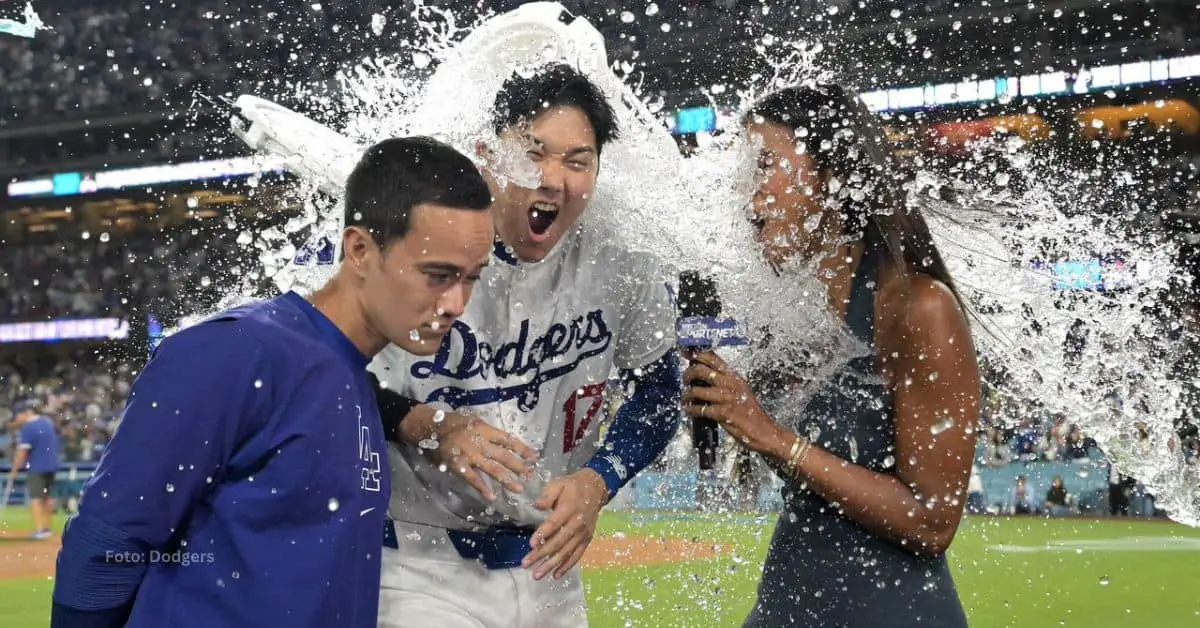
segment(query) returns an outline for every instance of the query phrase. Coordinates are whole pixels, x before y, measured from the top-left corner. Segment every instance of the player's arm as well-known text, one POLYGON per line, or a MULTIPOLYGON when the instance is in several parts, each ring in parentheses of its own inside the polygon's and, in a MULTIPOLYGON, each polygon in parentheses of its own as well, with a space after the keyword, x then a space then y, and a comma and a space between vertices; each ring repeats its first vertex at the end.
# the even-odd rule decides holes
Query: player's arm
POLYGON ((383 386, 375 373, 368 371, 368 376, 374 389, 378 407, 380 412, 385 438, 390 441, 403 444, 400 427, 405 418, 420 404, 417 400, 383 386))
POLYGON ((12 455, 12 468, 8 470, 8 477, 16 478, 21 469, 25 468, 25 462, 29 462, 29 448, 21 445, 17 449, 17 453, 12 455))
MULTIPOLYGON (((682 390, 679 358, 675 348, 675 309, 665 282, 650 279, 633 286, 620 286, 613 292, 621 296, 623 305, 613 360, 623 376, 635 380, 631 396, 622 406, 609 429, 605 445, 580 471, 550 482, 534 506, 551 513, 532 535, 531 544, 534 549, 522 560, 523 567, 534 569, 534 578, 539 580, 552 573, 559 579, 578 563, 594 535, 601 509, 628 481, 657 458, 664 451, 678 426, 682 390)), ((638 274, 631 271, 621 276, 620 281, 638 274)))
MULTIPOLYGON (((605 439, 605 444, 585 466, 602 475, 611 499, 628 482, 661 455, 677 431, 681 412, 682 386, 680 360, 676 347, 675 320, 677 311, 667 283, 657 276, 645 277, 645 270, 640 270, 641 280, 635 285, 621 288, 620 293, 624 298, 618 338, 614 357, 626 389, 633 391, 617 413, 605 439)), ((625 277, 634 277, 640 274, 631 272, 625 277)))
POLYGON ((202 324, 167 338, 133 384, 123 419, 85 487, 78 514, 67 523, 57 565, 51 624, 53 628, 123 627, 149 563, 145 560, 150 550, 166 548, 175 536, 182 534, 196 505, 204 500, 210 487, 219 485, 231 456, 267 413, 272 393, 260 343, 241 332, 242 326, 224 322, 202 324))
POLYGON ((483 474, 489 475, 510 491, 520 492, 524 489, 518 479, 530 473, 530 465, 536 458, 536 452, 516 437, 489 425, 473 416, 456 413, 444 413, 440 421, 436 419, 437 412, 433 407, 383 386, 375 374, 368 372, 374 388, 386 438, 398 444, 415 445, 425 439, 436 439, 442 446, 427 454, 444 463, 489 501, 498 498, 484 481, 483 474))
POLYGON ((33 439, 29 422, 20 427, 19 434, 18 447, 14 455, 14 459, 10 471, 10 475, 15 477, 26 464, 33 446, 33 439))
POLYGON ((675 350, 670 350, 656 361, 641 369, 622 369, 620 373, 626 389, 632 391, 629 398, 622 404, 607 433, 604 444, 586 465, 603 477, 611 499, 629 481, 658 458, 667 447, 678 429, 682 385, 679 355, 675 350))

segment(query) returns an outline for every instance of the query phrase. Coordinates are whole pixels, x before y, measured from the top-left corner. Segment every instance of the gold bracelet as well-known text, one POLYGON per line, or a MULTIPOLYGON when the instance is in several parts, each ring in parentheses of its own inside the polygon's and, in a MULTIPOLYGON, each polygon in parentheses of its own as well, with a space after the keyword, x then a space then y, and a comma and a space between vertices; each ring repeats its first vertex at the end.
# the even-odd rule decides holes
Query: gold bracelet
POLYGON ((809 440, 797 434, 795 443, 790 451, 788 459, 786 462, 789 473, 794 476, 798 470, 798 466, 811 444, 809 440))
POLYGON ((793 474, 798 475, 800 467, 806 459, 812 447, 812 441, 805 439, 804 445, 797 454, 793 464, 793 474))
POLYGON ((790 464, 790 460, 796 455, 802 444, 803 438, 798 435, 796 436, 793 443, 787 455, 784 460, 785 464, 790 464))

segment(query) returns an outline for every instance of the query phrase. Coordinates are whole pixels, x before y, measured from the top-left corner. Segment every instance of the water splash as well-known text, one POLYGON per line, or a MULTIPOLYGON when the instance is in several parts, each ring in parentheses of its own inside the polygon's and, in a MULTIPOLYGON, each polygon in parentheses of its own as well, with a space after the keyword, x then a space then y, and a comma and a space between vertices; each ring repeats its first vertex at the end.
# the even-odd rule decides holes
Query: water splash
MULTIPOLYGON (((585 22, 571 32, 558 23, 487 16, 463 25, 451 11, 418 3, 413 16, 423 33, 397 55, 369 59, 339 75, 340 96, 312 98, 312 106, 336 112, 344 122, 338 132, 349 142, 363 146, 391 136, 421 134, 436 136, 485 165, 474 149, 480 142, 501 148, 499 158, 487 164, 511 184, 532 185, 531 172, 519 154, 504 151, 489 123, 492 95, 511 72, 530 73, 546 61, 567 60, 593 78, 614 104, 624 137, 605 148, 605 164, 582 228, 598 230, 631 249, 654 253, 673 271, 696 268, 717 276, 728 312, 757 328, 769 325, 777 338, 789 338, 735 356, 735 367, 785 368, 802 383, 788 393, 787 405, 800 408, 817 384, 864 348, 853 341, 825 303, 825 292, 811 266, 796 266, 774 275, 759 258, 751 227, 742 212, 752 192, 755 149, 736 131, 684 158, 647 99, 617 78, 606 62, 603 39, 588 33, 585 22)), ((977 347, 990 370, 992 387, 1063 413, 1094 436, 1121 471, 1141 479, 1177 521, 1200 524, 1200 486, 1196 469, 1185 464, 1171 424, 1182 406, 1181 384, 1171 376, 1173 347, 1164 339, 1170 325, 1145 312, 1163 299, 1175 275, 1172 243, 1148 233, 1134 238, 1119 222, 1069 211, 1097 183, 1032 156, 1015 140, 999 148, 1012 168, 984 183, 919 165, 908 199, 923 210, 947 265, 974 312, 977 347), (1118 250, 1136 280, 1124 293, 1056 291, 1045 263, 1090 257, 1118 250), (1014 189, 1014 173, 1026 182, 1023 190, 1014 189), (1145 439, 1132 428, 1147 426, 1145 439)), ((335 233, 340 230, 338 200, 318 197, 319 182, 309 181, 295 192, 305 207, 294 231, 276 230, 258 238, 264 265, 280 287, 314 284, 316 275, 293 265, 296 233, 335 233)), ((821 44, 765 37, 757 50, 773 71, 737 93, 743 104, 784 85, 830 80, 820 61, 821 44)), ((845 196, 865 193, 855 182, 843 182, 845 196)))
POLYGON ((6 18, 0 18, 0 34, 6 34, 31 39, 35 37, 38 30, 52 30, 41 19, 36 12, 31 1, 26 3, 23 15, 23 19, 19 22, 15 20, 6 18))
POLYGON ((1183 384, 1173 373, 1184 344, 1172 338, 1180 326, 1156 313, 1169 299, 1174 283, 1188 278, 1175 264, 1176 244, 1163 233, 1152 230, 1132 231, 1120 214, 1099 216, 1097 197, 1128 193, 1119 189, 1105 195, 1099 179, 1056 167, 1050 158, 1035 159, 1021 140, 1005 140, 998 146, 980 146, 969 160, 979 166, 999 152, 1010 156, 1011 176, 993 179, 996 189, 922 171, 912 190, 948 190, 950 194, 927 194, 919 200, 953 277, 976 312, 976 344, 991 373, 988 384, 1005 395, 1036 401, 1052 412, 1061 413, 1092 436, 1122 473, 1136 477, 1156 495, 1157 504, 1179 522, 1200 526, 1200 470, 1186 462, 1173 423, 1184 411, 1183 384), (1081 261, 1118 255, 1122 268, 1103 289, 1073 290, 1051 272, 1055 262, 1081 261), (1015 175, 1027 189, 1009 185, 1015 175), (1148 428, 1146 438, 1139 437, 1139 425, 1148 428))
MULTIPOLYGON (((801 348, 824 370, 835 368, 839 356, 861 351, 828 309, 817 307, 775 308, 776 303, 815 304, 823 301, 823 288, 805 272, 777 276, 760 260, 751 225, 742 212, 729 210, 746 206, 753 192, 756 150, 739 136, 698 158, 684 159, 670 133, 636 90, 620 80, 608 65, 603 37, 580 17, 568 26, 558 22, 555 3, 539 3, 496 17, 487 15, 465 25, 451 11, 419 3, 412 15, 422 33, 399 54, 370 59, 339 74, 340 98, 314 100, 313 107, 341 112, 343 141, 362 147, 389 137, 422 134, 441 139, 500 175, 501 182, 525 186, 536 185, 537 168, 514 147, 503 146, 491 125, 493 96, 512 73, 529 76, 548 62, 568 62, 594 81, 613 103, 623 136, 605 147, 605 165, 580 228, 599 231, 605 239, 660 258, 671 275, 688 268, 706 271, 718 278, 728 313, 760 328, 770 325, 776 337, 790 339, 756 348, 740 358, 760 364, 793 365, 801 348), (496 148, 497 157, 487 162, 477 152, 480 142, 496 148), (429 72, 413 72, 413 58, 421 58, 429 72)), ((310 273, 303 279, 286 262, 292 250, 277 241, 288 234, 266 233, 263 262, 281 287, 311 286, 318 280, 310 273)), ((318 210, 316 216, 336 224, 336 215, 318 210)), ((302 222, 314 223, 314 213, 307 206, 302 222)), ((798 47, 792 62, 813 51, 798 47)), ((263 144, 258 149, 277 155, 277 148, 263 144)))

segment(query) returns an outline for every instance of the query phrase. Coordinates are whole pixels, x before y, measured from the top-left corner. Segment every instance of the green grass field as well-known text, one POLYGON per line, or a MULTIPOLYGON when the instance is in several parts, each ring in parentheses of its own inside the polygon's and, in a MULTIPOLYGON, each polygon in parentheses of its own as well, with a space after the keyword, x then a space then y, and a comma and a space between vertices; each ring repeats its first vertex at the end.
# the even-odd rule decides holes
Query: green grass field
MULTIPOLYGON (((969 518, 964 524, 950 554, 958 588, 974 628, 1055 626, 1172 628, 1200 625, 1200 530, 1160 522, 1112 520, 969 518)), ((595 569, 584 572, 594 628, 633 626, 661 627, 738 626, 753 604, 757 577, 774 521, 768 517, 641 512, 608 514, 602 521, 600 533, 674 537, 731 544, 737 549, 719 558, 654 567, 595 569)), ((47 579, 0 580, 0 627, 29 628, 47 625, 51 581, 47 579)), ((25 512, 9 508, 0 522, 0 531, 30 529, 25 512)), ((0 540, 0 560, 13 560, 5 555, 0 540)))

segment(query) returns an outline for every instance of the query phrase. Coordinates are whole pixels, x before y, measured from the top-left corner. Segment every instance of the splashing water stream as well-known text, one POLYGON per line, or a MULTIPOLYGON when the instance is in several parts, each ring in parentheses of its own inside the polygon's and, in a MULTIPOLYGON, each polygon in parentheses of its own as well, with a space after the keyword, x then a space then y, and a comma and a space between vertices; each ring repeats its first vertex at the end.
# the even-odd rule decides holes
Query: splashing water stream
MULTIPOLYGON (((424 35, 399 55, 369 59, 339 75, 340 97, 313 98, 314 107, 336 113, 343 124, 325 150, 303 153, 308 165, 289 161, 289 168, 308 175, 295 190, 305 212, 286 227, 252 235, 265 268, 280 289, 316 289, 330 273, 294 264, 297 233, 308 231, 310 243, 323 234, 337 243, 341 208, 333 194, 341 180, 319 180, 318 173, 342 173, 352 150, 395 135, 434 135, 474 158, 479 141, 501 148, 499 159, 487 165, 510 185, 536 186, 538 171, 522 155, 501 145, 490 127, 492 96, 511 72, 532 73, 539 64, 561 60, 575 65, 601 87, 614 104, 623 136, 604 148, 604 166, 581 228, 596 230, 631 249, 656 254, 671 273, 694 268, 718 277, 726 313, 789 341, 750 349, 734 357, 736 367, 786 368, 806 383, 776 402, 798 408, 826 376, 864 350, 833 316, 812 266, 800 265, 777 275, 763 263, 744 209, 753 191, 756 150, 736 128, 686 159, 644 99, 609 69, 603 38, 582 19, 567 27, 550 14, 528 9, 463 25, 452 12, 418 3, 414 16, 424 35)), ((1200 525, 1200 479, 1196 467, 1186 464, 1172 425, 1183 405, 1182 385, 1171 373, 1180 344, 1166 339, 1173 326, 1151 314, 1179 273, 1173 266, 1174 247, 1165 237, 1132 233, 1116 221, 1073 210, 1082 190, 1097 183, 1030 156, 1018 140, 994 147, 1027 184, 1018 192, 1007 173, 982 186, 921 167, 909 187, 909 203, 923 212, 954 279, 972 309, 976 346, 994 377, 988 386, 1064 414, 1094 437, 1122 472, 1139 478, 1177 522, 1200 525), (1046 262, 1088 258, 1118 252, 1131 273, 1123 291, 1056 291, 1046 262), (1137 425, 1147 426, 1148 438, 1138 438, 1137 425)), ((820 67, 821 45, 783 40, 784 52, 769 59, 774 74, 737 92, 743 104, 783 85, 832 79, 820 67)), ((259 146, 265 154, 288 157, 286 149, 259 146)), ((842 195, 861 194, 852 181, 842 195)))

